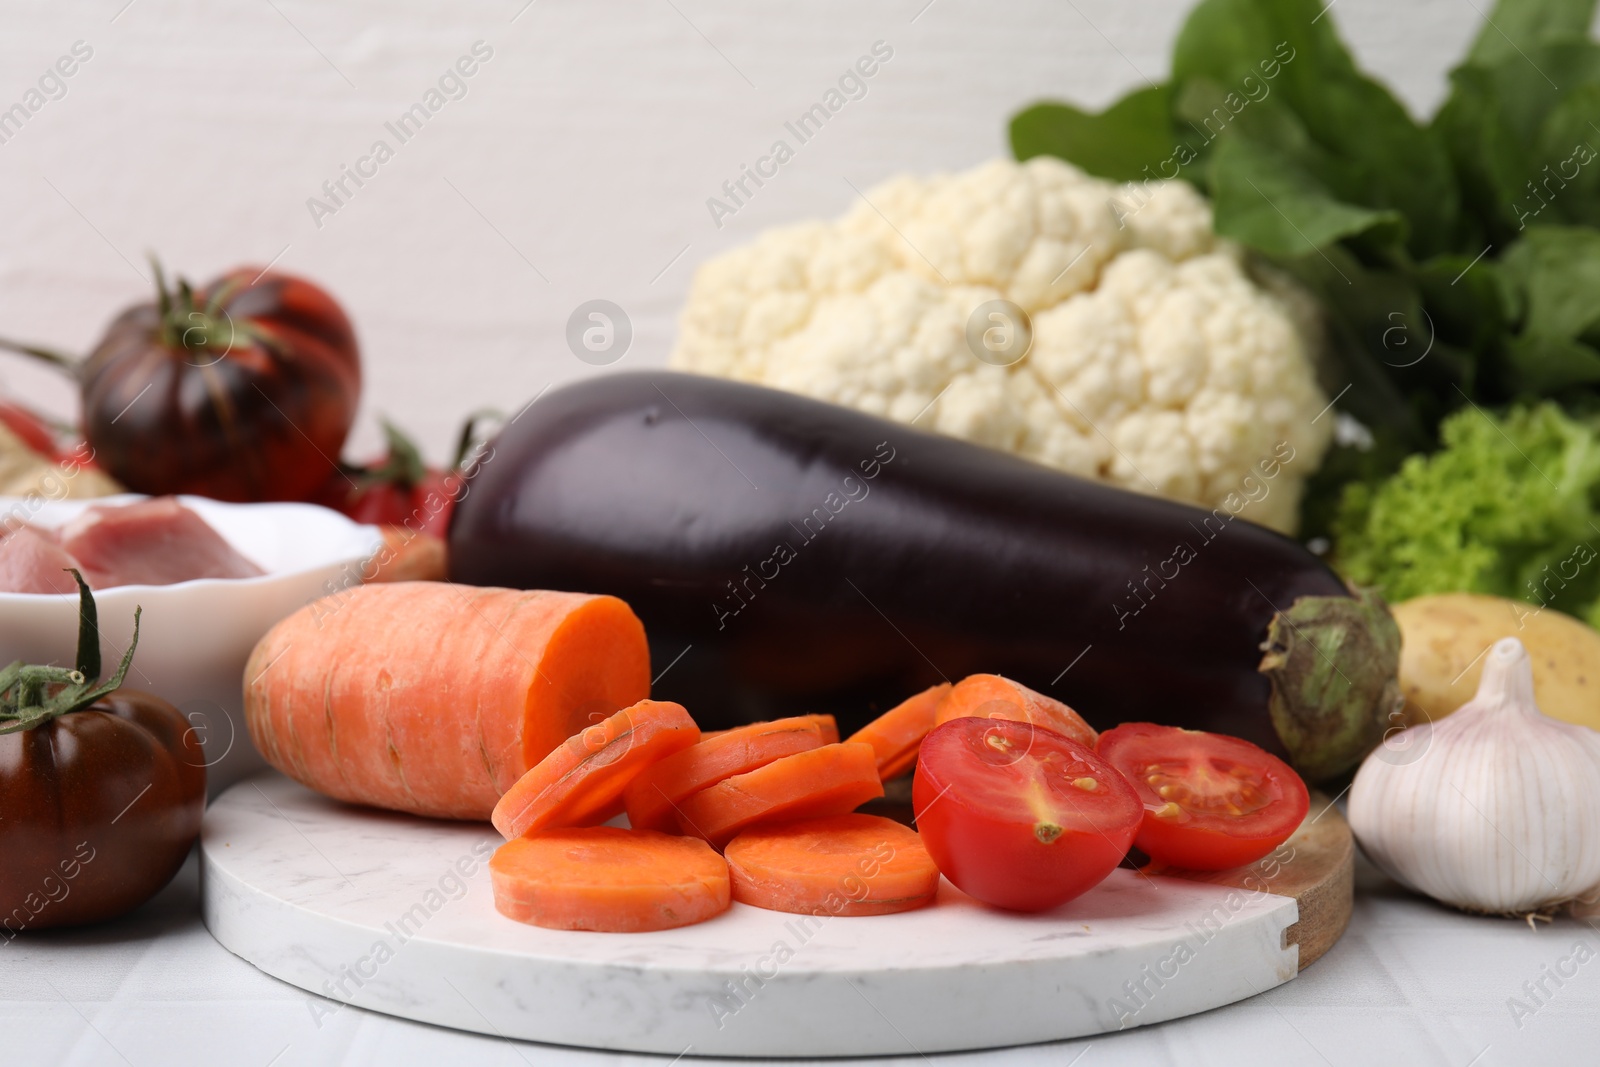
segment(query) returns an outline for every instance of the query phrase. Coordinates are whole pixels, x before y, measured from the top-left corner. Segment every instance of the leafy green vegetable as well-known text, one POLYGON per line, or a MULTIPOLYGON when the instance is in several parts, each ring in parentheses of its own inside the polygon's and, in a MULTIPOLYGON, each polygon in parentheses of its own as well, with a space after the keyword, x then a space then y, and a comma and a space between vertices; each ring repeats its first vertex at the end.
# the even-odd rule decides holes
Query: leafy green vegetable
MULTIPOLYGON (((1199 77, 1230 87, 1250 100, 1252 93, 1293 112, 1322 153, 1321 178, 1334 193, 1353 208, 1397 209, 1408 217, 1415 253, 1426 254, 1441 249, 1457 207, 1457 191, 1447 155, 1435 137, 1419 127, 1384 87, 1360 73, 1335 32, 1333 19, 1318 0, 1207 0, 1196 8, 1178 37, 1173 58, 1174 81, 1182 84, 1199 77)), ((1227 140, 1250 134, 1235 125, 1221 134, 1227 140)), ((1282 205, 1284 212, 1309 231, 1293 209, 1293 205, 1282 205)))
POLYGON ((1014 153, 1020 161, 1040 155, 1062 156, 1070 150, 1085 170, 1117 180, 1128 181, 1150 178, 1156 166, 1173 152, 1174 142, 1167 88, 1157 87, 1132 93, 1100 115, 1089 114, 1065 104, 1039 104, 1016 115, 1011 122, 1011 136, 1014 153))
POLYGON ((1524 332, 1547 337, 1574 338, 1582 335, 1600 316, 1600 232, 1586 227, 1556 227, 1538 226, 1528 228, 1523 239, 1502 258, 1502 269, 1507 282, 1520 286, 1525 295, 1524 332))
POLYGON ((1376 485, 1356 481, 1347 486, 1336 523, 1336 561, 1343 572, 1357 583, 1374 586, 1390 601, 1447 591, 1472 591, 1528 600, 1596 621, 1600 607, 1600 425, 1571 418, 1552 402, 1531 407, 1517 406, 1502 418, 1468 406, 1441 423, 1442 449, 1431 456, 1411 455, 1391 478, 1376 485))
POLYGON ((1295 256, 1312 253, 1343 238, 1383 228, 1398 236, 1405 232, 1405 220, 1398 212, 1374 210, 1341 201, 1311 173, 1272 147, 1242 138, 1228 138, 1217 148, 1211 160, 1211 185, 1218 233, 1275 256, 1295 256))
POLYGON ((1468 61, 1487 64, 1508 58, 1522 49, 1537 45, 1541 40, 1560 35, 1582 36, 1587 33, 1594 14, 1594 4, 1588 0, 1526 0, 1520 3, 1499 5, 1481 29, 1468 54, 1468 61))
POLYGON ((1307 499, 1305 532, 1325 533, 1330 501, 1342 479, 1382 477, 1406 452, 1438 447, 1440 421, 1469 403, 1492 408, 1549 397, 1583 410, 1600 408, 1600 46, 1586 37, 1600 0, 1497 0, 1462 64, 1451 75, 1451 94, 1432 121, 1422 125, 1380 84, 1359 71, 1335 30, 1335 13, 1321 0, 1201 0, 1177 36, 1169 84, 1140 90, 1096 116, 1059 104, 1039 104, 1017 115, 1010 131, 1017 156, 1055 154, 1103 177, 1126 181, 1181 176, 1211 195, 1217 232, 1241 243, 1311 290, 1327 310, 1325 386, 1341 408, 1372 430, 1377 445, 1361 458, 1333 456, 1307 499))

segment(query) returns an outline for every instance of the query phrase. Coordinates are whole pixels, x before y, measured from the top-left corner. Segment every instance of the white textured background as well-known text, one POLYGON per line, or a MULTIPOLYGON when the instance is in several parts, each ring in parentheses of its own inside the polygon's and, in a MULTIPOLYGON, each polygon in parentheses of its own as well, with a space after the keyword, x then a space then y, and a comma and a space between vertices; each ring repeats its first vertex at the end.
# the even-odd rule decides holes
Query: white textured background
MULTIPOLYGON (((1006 120, 1018 107, 1045 97, 1099 107, 1147 79, 1161 79, 1188 0, 837 0, 784 6, 715 0, 468 0, 339 0, 6 0, 0 11, 0 111, 17 101, 78 40, 94 55, 0 150, 0 334, 86 351, 112 312, 148 294, 146 251, 198 281, 240 262, 277 264, 328 286, 355 319, 368 372, 355 453, 377 446, 373 414, 384 411, 415 432, 432 458, 441 460, 461 415, 484 404, 514 407, 548 383, 590 372, 565 346, 565 321, 578 303, 598 296, 623 306, 636 334, 621 367, 663 363, 694 266, 769 225, 843 212, 856 194, 897 171, 960 169, 1006 152, 1006 120), (852 101, 720 230, 704 201, 784 132, 877 39, 895 49, 861 100, 852 101), (384 129, 480 39, 494 57, 404 146, 384 129), (383 137, 397 155, 318 229, 305 202, 383 137)), ((1389 81, 1417 114, 1430 114, 1489 0, 1336 0, 1330 14, 1366 69, 1389 81)), ((72 390, 45 371, 0 359, 0 385, 62 415, 73 410, 72 390)))

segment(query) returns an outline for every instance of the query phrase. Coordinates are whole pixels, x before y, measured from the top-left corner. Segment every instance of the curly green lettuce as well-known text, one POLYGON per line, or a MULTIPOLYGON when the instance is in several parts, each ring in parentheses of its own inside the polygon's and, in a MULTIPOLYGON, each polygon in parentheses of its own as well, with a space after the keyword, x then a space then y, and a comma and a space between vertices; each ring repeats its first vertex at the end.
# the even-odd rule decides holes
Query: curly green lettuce
POLYGON ((1345 576, 1357 584, 1376 588, 1391 602, 1439 592, 1470 591, 1521 599, 1600 623, 1600 424, 1571 417, 1551 402, 1494 415, 1474 406, 1455 413, 1441 424, 1442 449, 1432 454, 1412 456, 1386 481, 1346 485, 1334 528, 1334 562, 1345 576))

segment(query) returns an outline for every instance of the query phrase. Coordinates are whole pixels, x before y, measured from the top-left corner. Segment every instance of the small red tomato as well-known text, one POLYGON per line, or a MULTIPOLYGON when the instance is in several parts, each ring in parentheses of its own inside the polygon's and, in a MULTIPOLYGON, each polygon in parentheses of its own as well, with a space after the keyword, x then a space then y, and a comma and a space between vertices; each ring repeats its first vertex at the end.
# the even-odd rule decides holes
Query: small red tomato
POLYGON ((457 480, 429 467, 416 482, 391 480, 381 475, 371 476, 356 470, 347 470, 329 481, 314 501, 339 511, 358 522, 388 527, 400 527, 442 538, 445 534, 455 499, 457 480))
POLYGON ((461 431, 456 456, 448 472, 427 465, 414 441, 387 419, 381 421, 388 449, 386 456, 368 465, 341 464, 312 499, 359 522, 404 528, 412 534, 425 533, 441 539, 446 535, 453 506, 464 493, 471 474, 470 459, 478 439, 478 424, 492 413, 479 411, 468 418, 461 431))
POLYGON ((941 872, 966 893, 985 903, 1016 911, 1042 911, 1067 902, 1101 882, 1124 858, 1140 825, 1143 810, 1131 786, 1090 748, 1048 729, 1024 722, 970 717, 951 720, 930 732, 921 745, 912 791, 919 832, 941 872))
POLYGON ((1286 763, 1247 741, 1223 735, 1144 723, 1124 724, 1100 735, 1097 752, 1130 781, 1144 806, 1144 818, 1134 844, 1154 860, 1177 867, 1199 870, 1221 870, 1251 863, 1270 853, 1298 828, 1309 808, 1309 794, 1303 781, 1286 763))

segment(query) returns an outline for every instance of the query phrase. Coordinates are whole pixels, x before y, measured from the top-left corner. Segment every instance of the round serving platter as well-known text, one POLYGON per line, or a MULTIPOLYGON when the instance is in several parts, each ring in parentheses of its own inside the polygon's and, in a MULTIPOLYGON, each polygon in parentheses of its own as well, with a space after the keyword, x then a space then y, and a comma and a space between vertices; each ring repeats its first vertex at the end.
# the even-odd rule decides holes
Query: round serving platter
POLYGON ((1097 888, 1054 912, 1026 917, 983 908, 945 882, 933 907, 880 917, 798 916, 739 905, 711 922, 664 932, 625 935, 549 931, 513 922, 495 912, 486 863, 501 840, 488 824, 441 822, 353 807, 320 796, 279 775, 265 774, 231 786, 207 811, 201 843, 204 919, 218 942, 267 973, 326 998, 330 1014, 345 1003, 422 1022, 506 1037, 601 1049, 689 1055, 807 1057, 924 1053, 1044 1042, 1150 1024, 1229 1004, 1286 982, 1336 940, 1350 914, 1351 842, 1341 816, 1315 803, 1308 824, 1275 855, 1257 865, 1205 880, 1119 869, 1097 888))

